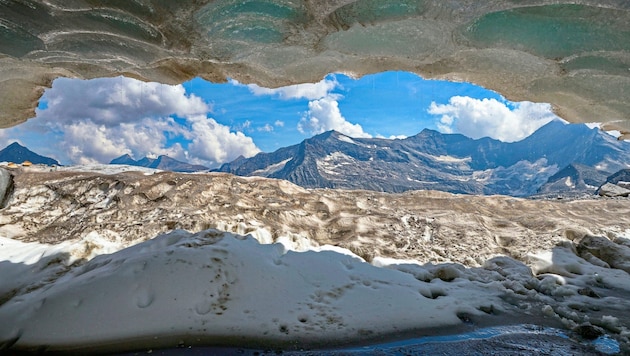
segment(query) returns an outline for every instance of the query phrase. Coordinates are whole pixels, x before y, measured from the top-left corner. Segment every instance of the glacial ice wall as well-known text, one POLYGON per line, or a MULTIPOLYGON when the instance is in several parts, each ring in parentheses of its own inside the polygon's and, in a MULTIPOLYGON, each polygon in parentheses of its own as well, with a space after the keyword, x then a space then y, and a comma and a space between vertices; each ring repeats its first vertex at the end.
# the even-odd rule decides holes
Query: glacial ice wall
POLYGON ((58 76, 86 78, 122 75, 166 83, 180 83, 196 76, 217 82, 224 81, 228 77, 269 87, 317 81, 330 72, 346 72, 357 76, 387 70, 408 70, 426 77, 472 82, 500 92, 510 99, 551 102, 560 116, 572 122, 608 122, 608 129, 630 130, 630 2, 623 0, 546 1, 542 0, 359 0, 175 0, 1 0, 0 7, 0 127, 9 127, 32 117, 39 95, 58 76))

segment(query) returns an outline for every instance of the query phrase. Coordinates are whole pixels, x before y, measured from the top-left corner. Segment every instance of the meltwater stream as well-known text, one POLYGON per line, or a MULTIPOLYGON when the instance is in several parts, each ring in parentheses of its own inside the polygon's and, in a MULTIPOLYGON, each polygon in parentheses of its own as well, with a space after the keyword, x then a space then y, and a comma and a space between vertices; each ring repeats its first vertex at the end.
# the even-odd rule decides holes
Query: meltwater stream
POLYGON ((143 352, 124 354, 128 355, 138 355, 146 352, 155 355, 255 355, 259 356, 268 355, 312 356, 319 355, 343 356, 374 355, 390 356, 415 355, 520 355, 524 356, 537 355, 569 356, 584 355, 615 355, 621 351, 618 342, 607 336, 602 336, 594 340, 576 340, 571 338, 562 330, 553 328, 527 324, 509 326, 489 327, 462 334, 413 338, 384 343, 343 348, 325 348, 313 350, 261 350, 237 348, 209 347, 195 347, 183 345, 179 348, 159 350, 147 350, 143 352))

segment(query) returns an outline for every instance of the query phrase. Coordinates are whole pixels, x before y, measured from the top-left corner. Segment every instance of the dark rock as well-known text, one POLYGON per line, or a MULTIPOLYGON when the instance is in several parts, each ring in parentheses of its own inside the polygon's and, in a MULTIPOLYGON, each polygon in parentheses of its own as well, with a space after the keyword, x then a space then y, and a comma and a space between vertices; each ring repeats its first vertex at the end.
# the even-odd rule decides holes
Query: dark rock
POLYGON ((603 335, 604 331, 600 328, 589 323, 585 323, 577 326, 571 330, 581 337, 588 340, 592 340, 597 338, 603 335))
POLYGON ((585 287, 578 290, 578 294, 586 296, 593 298, 599 299, 600 297, 596 292, 589 287, 585 287))

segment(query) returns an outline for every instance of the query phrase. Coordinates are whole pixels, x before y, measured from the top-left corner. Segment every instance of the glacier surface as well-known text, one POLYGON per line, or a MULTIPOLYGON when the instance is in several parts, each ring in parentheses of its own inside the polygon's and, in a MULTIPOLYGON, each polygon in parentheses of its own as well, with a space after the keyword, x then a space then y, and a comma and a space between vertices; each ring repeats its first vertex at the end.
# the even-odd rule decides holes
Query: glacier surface
POLYGON ((12 171, 15 185, 0 216, 0 351, 9 351, 127 351, 180 346, 233 345, 290 350, 372 341, 389 335, 394 338, 476 330, 481 326, 529 323, 566 329, 573 342, 561 345, 552 342, 551 347, 572 355, 588 330, 615 339, 623 353, 630 351, 630 302, 627 297, 630 290, 630 208, 625 199, 593 199, 566 201, 530 200, 498 196, 469 196, 430 191, 418 191, 399 194, 321 189, 306 190, 285 181, 256 177, 237 177, 226 174, 183 174, 153 171, 130 172, 123 166, 63 167, 57 171, 35 166, 12 171))

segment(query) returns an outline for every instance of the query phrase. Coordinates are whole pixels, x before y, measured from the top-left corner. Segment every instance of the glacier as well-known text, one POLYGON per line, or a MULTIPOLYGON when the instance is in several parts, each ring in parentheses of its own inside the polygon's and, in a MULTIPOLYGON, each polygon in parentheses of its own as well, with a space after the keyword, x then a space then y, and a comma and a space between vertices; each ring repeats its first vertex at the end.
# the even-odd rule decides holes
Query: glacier
MULTIPOLYGON (((127 167, 28 167, 12 173, 14 180, 0 215, 0 352, 66 352, 149 351, 153 348, 218 344, 278 348, 284 350, 374 340, 384 336, 449 334, 489 325, 531 323, 564 329, 567 335, 551 340, 548 352, 594 354, 599 351, 585 338, 612 338, 619 344, 612 352, 630 353, 630 265, 630 213, 627 200, 598 198, 560 201, 529 200, 500 196, 474 197, 423 190, 401 194, 301 188, 284 181, 217 174, 178 174, 127 167)), ((625 0, 451 0, 180 0, 101 1, 97 0, 0 0, 0 127, 12 127, 32 117, 43 92, 58 77, 87 78, 122 76, 174 85, 198 77, 218 83, 230 79, 270 87, 318 81, 329 73, 342 72, 356 77, 387 70, 406 70, 426 78, 468 81, 499 92, 509 99, 552 103, 557 114, 570 122, 603 122, 602 128, 630 136, 630 3, 625 0)), ((535 346, 526 348, 523 355, 544 350, 535 346)))
MULTIPOLYGON (((0 347, 0 352, 123 352, 175 347, 234 346, 298 352, 302 347, 316 354, 324 348, 466 332, 481 332, 484 327, 529 324, 533 331, 518 341, 504 332, 505 343, 485 343, 489 353, 517 343, 522 356, 551 348, 567 354, 598 354, 585 335, 592 331, 596 340, 614 342, 617 352, 630 351, 630 302, 627 297, 630 290, 630 213, 627 199, 532 200, 502 196, 471 196, 432 191, 415 191, 395 194, 355 190, 305 189, 286 181, 257 177, 239 177, 222 173, 188 174, 117 165, 66 167, 31 166, 11 171, 14 186, 0 215, 0 347), (561 328, 563 335, 532 347, 532 340, 545 337, 544 327, 561 328)), ((465 340, 463 345, 445 350, 455 354, 474 345, 465 340)))

